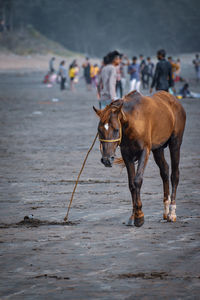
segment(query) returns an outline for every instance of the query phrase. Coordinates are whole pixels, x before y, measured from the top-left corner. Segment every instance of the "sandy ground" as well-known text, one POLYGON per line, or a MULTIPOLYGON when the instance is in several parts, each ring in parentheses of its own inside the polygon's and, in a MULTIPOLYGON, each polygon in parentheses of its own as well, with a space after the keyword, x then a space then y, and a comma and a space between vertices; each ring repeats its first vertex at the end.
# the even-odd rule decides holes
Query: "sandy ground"
MULTIPOLYGON (((51 54, 43 55, 33 55, 21 56, 13 54, 9 54, 0 52, 0 73, 4 73, 5 72, 10 73, 14 73, 16 72, 22 74, 29 72, 33 72, 48 71, 48 64, 50 59, 54 56, 56 59, 54 65, 56 70, 57 69, 58 69, 59 64, 62 60, 66 60, 66 65, 68 68, 69 64, 74 60, 72 59, 77 59, 78 62, 80 66, 84 62, 85 58, 84 56, 76 55, 78 56, 63 57, 56 55, 51 54)), ((96 63, 101 61, 98 59, 91 59, 91 62, 96 63)))
MULTIPOLYGON (((181 153, 180 180, 177 196, 177 222, 173 224, 162 221, 162 184, 158 170, 151 155, 145 174, 142 190, 142 198, 146 224, 140 228, 124 226, 131 213, 131 199, 128 187, 126 170, 121 171, 117 166, 106 168, 100 163, 99 146, 97 142, 89 157, 78 187, 69 216, 70 224, 63 226, 63 221, 76 178, 88 149, 94 139, 98 121, 92 109, 92 105, 97 105, 95 91, 87 92, 81 80, 77 92, 72 93, 68 90, 61 93, 57 84, 50 89, 41 84, 44 73, 7 72, 0 73, 0 112, 1 116, 0 139, 1 188, 0 199, 0 299, 127 299, 199 299, 200 287, 200 248, 199 237, 200 163, 199 165, 200 145, 199 133, 200 127, 200 100, 186 99, 181 101, 187 113, 187 124, 181 153), (27 214, 41 221, 31 224, 21 222, 27 214)), ((199 87, 195 84, 192 88, 200 92, 199 87)), ((168 149, 165 153, 169 159, 168 149)))

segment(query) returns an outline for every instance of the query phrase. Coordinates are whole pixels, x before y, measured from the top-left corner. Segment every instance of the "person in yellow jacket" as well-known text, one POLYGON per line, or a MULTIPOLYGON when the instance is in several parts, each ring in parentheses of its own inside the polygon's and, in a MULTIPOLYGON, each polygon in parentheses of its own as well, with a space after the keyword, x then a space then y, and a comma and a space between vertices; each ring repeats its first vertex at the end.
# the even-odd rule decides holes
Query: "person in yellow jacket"
POLYGON ((75 85, 78 81, 78 75, 79 69, 76 61, 75 59, 69 67, 69 71, 70 85, 70 90, 72 91, 76 90, 75 89, 74 83, 75 85))
MULTIPOLYGON (((173 61, 172 57, 168 57, 168 60, 171 65, 172 69, 172 79, 174 83, 175 76, 177 71, 178 71, 179 67, 179 65, 173 61)), ((175 94, 176 94, 176 90, 174 85, 172 88, 172 92, 175 94)))
POLYGON ((168 57, 168 60, 172 67, 172 79, 174 80, 175 79, 175 75, 176 73, 179 69, 180 68, 178 64, 173 61, 172 57, 168 57))
POLYGON ((91 64, 90 73, 92 81, 92 84, 96 87, 97 87, 98 81, 98 75, 100 70, 97 64, 94 64, 94 66, 92 65, 91 64))

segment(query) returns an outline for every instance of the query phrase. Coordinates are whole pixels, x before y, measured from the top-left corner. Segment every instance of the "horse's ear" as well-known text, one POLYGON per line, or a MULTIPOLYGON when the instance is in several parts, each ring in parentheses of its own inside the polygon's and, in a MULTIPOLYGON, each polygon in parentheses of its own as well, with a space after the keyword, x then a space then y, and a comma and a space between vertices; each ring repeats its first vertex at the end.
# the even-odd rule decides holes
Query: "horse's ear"
POLYGON ((93 106, 93 109, 98 116, 100 117, 101 112, 102 111, 98 109, 93 106))

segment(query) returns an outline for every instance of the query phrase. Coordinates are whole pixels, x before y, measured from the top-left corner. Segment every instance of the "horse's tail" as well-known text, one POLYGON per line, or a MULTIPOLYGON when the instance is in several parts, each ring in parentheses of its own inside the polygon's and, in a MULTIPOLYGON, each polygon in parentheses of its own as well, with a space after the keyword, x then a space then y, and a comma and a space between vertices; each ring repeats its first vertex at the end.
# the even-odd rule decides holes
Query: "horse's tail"
POLYGON ((118 157, 120 158, 115 158, 114 163, 115 164, 121 166, 123 169, 125 166, 125 165, 124 161, 122 157, 118 157))

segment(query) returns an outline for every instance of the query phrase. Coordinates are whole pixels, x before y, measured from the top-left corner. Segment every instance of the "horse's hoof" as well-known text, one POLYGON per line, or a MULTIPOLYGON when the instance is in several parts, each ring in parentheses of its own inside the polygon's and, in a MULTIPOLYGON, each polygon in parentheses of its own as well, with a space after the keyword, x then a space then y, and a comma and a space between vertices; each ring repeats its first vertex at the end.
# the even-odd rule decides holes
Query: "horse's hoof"
POLYGON ((167 222, 176 222, 176 216, 170 215, 168 215, 167 218, 167 222))
POLYGON ((168 219, 168 215, 167 214, 163 214, 163 220, 167 220, 168 219))
POLYGON ((144 223, 144 216, 140 218, 135 218, 134 221, 134 225, 137 227, 141 227, 144 223))
POLYGON ((134 220, 131 218, 130 217, 126 225, 129 226, 133 226, 134 224, 134 220))

